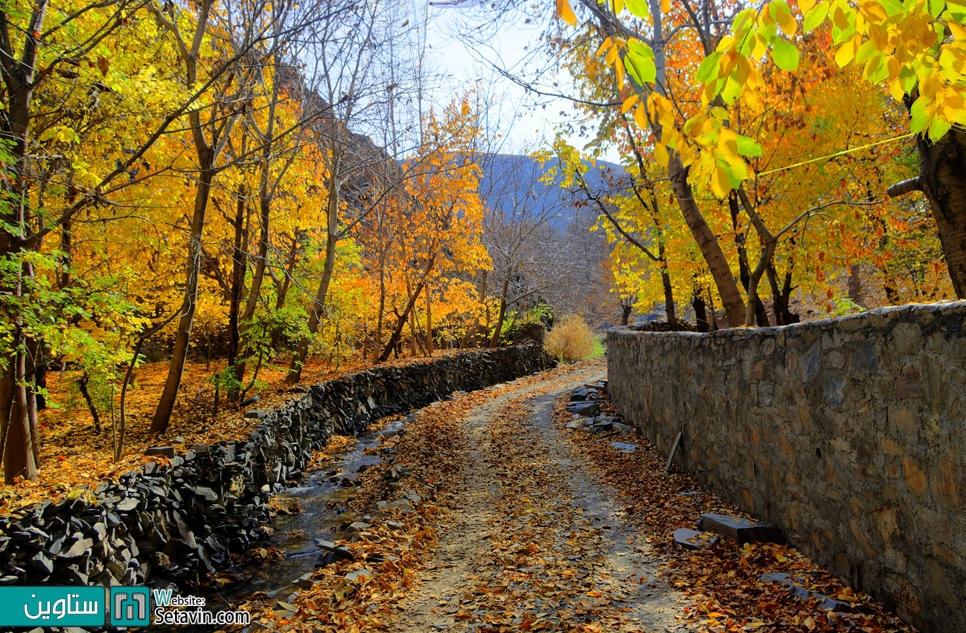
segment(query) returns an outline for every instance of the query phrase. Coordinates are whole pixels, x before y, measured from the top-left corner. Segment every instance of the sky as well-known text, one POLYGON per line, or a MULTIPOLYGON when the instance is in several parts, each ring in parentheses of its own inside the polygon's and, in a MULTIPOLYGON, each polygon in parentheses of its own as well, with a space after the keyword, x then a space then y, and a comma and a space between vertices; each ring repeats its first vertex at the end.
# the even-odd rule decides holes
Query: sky
MULTIPOLYGON (((430 22, 427 31, 428 57, 437 70, 447 78, 438 98, 445 102, 459 89, 476 84, 479 77, 494 82, 490 89, 500 96, 501 110, 484 117, 483 126, 506 133, 507 143, 501 151, 505 153, 519 153, 523 147, 552 143, 557 125, 577 117, 576 111, 567 100, 528 96, 523 88, 495 72, 494 64, 512 72, 521 70, 527 54, 527 48, 539 40, 541 28, 512 23, 504 27, 482 47, 466 43, 458 37, 459 25, 473 15, 470 11, 456 7, 437 6, 430 5, 428 9, 430 22)), ((566 93, 570 82, 566 71, 561 71, 551 77, 560 81, 560 91, 566 93)), ((570 135, 568 140, 581 150, 586 140, 570 135)), ((605 160, 620 163, 619 157, 613 150, 601 157, 605 160)), ((553 2, 546 1, 547 15, 553 10, 553 2)), ((544 76, 544 84, 550 83, 551 76, 544 76)))

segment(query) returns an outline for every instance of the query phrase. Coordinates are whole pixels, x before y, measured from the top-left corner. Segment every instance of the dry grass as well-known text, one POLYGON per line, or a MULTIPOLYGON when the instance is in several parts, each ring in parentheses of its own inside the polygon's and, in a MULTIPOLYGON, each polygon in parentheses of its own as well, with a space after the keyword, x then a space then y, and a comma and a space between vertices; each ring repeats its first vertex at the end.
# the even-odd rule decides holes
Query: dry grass
POLYGON ((569 315, 561 320, 547 335, 545 341, 545 349, 552 355, 561 361, 573 361, 589 359, 595 353, 595 336, 585 321, 577 315, 569 315))

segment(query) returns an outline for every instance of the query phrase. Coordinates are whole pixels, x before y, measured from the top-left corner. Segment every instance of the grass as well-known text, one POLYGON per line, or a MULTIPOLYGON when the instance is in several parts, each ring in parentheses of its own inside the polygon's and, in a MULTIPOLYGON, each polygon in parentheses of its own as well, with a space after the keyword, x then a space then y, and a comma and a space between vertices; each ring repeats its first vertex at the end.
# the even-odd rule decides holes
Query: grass
POLYGON ((545 341, 545 350, 560 361, 577 361, 600 357, 604 354, 604 349, 601 341, 591 330, 584 320, 575 314, 563 318, 547 335, 545 341))

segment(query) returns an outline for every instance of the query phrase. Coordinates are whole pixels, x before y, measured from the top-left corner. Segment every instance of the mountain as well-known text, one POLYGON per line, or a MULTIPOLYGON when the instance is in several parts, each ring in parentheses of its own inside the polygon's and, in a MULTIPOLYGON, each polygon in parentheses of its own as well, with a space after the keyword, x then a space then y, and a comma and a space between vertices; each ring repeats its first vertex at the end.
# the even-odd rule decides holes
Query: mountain
MULTIPOLYGON (((549 224, 559 230, 575 224, 584 224, 587 218, 581 218, 581 209, 585 207, 586 196, 575 187, 561 189, 559 176, 552 181, 545 181, 546 174, 560 165, 558 158, 544 161, 525 155, 489 154, 482 157, 483 173, 480 184, 481 195, 489 211, 501 211, 507 215, 519 214, 532 218, 540 218, 547 214, 549 224)), ((599 160, 595 165, 587 164, 589 168, 584 177, 589 189, 594 193, 613 190, 627 174, 621 166, 599 160)), ((595 218, 597 213, 591 209, 595 218)))

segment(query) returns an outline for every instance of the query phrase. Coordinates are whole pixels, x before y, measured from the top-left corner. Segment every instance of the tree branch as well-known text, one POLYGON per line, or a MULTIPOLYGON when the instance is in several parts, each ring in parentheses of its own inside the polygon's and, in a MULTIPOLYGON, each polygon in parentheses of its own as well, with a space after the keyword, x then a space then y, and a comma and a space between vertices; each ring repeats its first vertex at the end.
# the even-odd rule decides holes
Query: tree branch
POLYGON ((890 198, 894 198, 916 191, 922 191, 922 188, 919 177, 915 177, 898 183, 891 186, 887 189, 887 193, 890 198))

